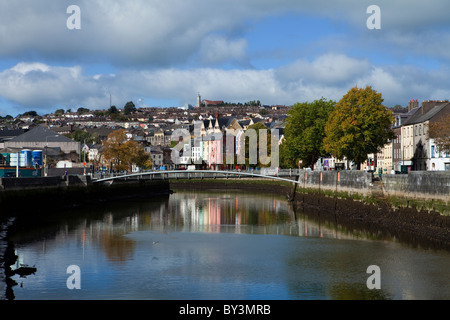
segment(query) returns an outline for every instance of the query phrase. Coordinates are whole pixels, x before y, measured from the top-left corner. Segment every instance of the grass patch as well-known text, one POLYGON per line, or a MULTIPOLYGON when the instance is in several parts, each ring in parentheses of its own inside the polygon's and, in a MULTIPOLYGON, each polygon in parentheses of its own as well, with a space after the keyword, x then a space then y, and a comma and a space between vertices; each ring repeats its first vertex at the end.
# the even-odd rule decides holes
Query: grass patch
POLYGON ((441 214, 446 216, 450 216, 450 205, 446 201, 430 199, 432 200, 416 199, 406 198, 393 196, 389 198, 390 203, 396 208, 402 207, 407 208, 414 208, 418 210, 431 211, 435 211, 441 214))

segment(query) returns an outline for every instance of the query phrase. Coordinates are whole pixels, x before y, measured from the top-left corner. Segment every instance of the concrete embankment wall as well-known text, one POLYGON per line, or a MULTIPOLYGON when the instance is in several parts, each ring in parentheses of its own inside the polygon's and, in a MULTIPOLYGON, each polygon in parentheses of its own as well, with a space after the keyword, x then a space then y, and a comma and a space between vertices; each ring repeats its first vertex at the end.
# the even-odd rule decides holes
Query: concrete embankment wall
POLYGON ((170 191, 169 181, 129 180, 125 182, 116 182, 112 184, 95 184, 89 183, 89 176, 68 176, 66 177, 17 178, 8 178, 0 179, 0 215, 15 215, 16 213, 39 212, 44 212, 52 210, 63 210, 64 208, 124 199, 142 197, 148 197, 162 195, 168 195, 170 191))
POLYGON ((389 196, 402 197, 412 199, 437 200, 441 200, 450 204, 450 172, 417 171, 419 172, 410 172, 409 174, 389 175, 382 175, 382 183, 384 194, 389 196))
POLYGON ((310 171, 306 170, 300 172, 299 178, 298 180, 300 188, 324 190, 335 192, 346 192, 350 194, 358 193, 367 196, 371 195, 374 189, 372 181, 373 177, 371 173, 356 171, 310 171))
POLYGON ((299 187, 308 189, 325 190, 336 192, 346 192, 349 194, 359 194, 365 196, 382 196, 387 198, 394 197, 409 199, 434 200, 442 201, 446 203, 450 203, 450 172, 433 172, 425 171, 411 172, 408 174, 389 174, 381 176, 381 181, 374 181, 371 173, 359 171, 301 171, 299 178, 299 187))

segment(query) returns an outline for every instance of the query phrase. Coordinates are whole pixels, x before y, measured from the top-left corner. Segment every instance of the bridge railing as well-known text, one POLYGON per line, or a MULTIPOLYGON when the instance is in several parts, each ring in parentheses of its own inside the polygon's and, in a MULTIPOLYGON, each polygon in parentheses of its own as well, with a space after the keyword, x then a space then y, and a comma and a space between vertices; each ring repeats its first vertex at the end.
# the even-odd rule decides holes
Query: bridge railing
POLYGON ((219 171, 213 170, 172 170, 168 171, 160 170, 153 170, 134 173, 120 172, 120 173, 98 172, 91 175, 94 180, 101 179, 115 178, 119 179, 121 177, 150 177, 165 176, 169 175, 173 178, 177 178, 181 179, 188 178, 196 178, 200 177, 207 178, 232 178, 230 177, 238 178, 242 176, 250 175, 249 177, 267 176, 282 177, 295 177, 299 175, 299 169, 282 169, 278 170, 274 169, 263 170, 253 169, 247 170, 223 170, 219 171))
POLYGON ((225 178, 226 179, 233 178, 237 179, 252 178, 268 178, 292 182, 296 181, 299 173, 298 170, 293 169, 291 170, 276 170, 272 171, 264 170, 230 170, 226 171, 204 170, 184 170, 162 171, 149 171, 129 174, 127 173, 98 173, 92 175, 92 182, 102 182, 118 180, 139 179, 147 179, 151 180, 156 179, 217 179, 225 178))

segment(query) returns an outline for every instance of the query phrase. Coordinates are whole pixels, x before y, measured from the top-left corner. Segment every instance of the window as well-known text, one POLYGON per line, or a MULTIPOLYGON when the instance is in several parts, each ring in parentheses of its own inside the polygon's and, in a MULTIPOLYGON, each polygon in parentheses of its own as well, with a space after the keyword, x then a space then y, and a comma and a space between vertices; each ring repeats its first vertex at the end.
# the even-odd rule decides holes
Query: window
POLYGON ((434 158, 435 156, 435 147, 433 144, 431 147, 431 158, 434 158))

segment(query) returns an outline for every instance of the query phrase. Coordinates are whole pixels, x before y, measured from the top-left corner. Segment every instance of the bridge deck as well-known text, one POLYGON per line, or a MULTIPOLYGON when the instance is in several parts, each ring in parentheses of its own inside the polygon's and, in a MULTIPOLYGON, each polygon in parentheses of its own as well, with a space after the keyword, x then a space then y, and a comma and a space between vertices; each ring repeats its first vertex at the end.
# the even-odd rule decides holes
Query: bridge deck
POLYGON ((105 177, 95 178, 91 181, 94 183, 98 183, 133 178, 142 179, 147 178, 151 179, 155 178, 164 179, 196 179, 239 178, 245 177, 246 178, 251 178, 270 179, 289 182, 292 183, 298 183, 298 173, 296 170, 277 172, 272 175, 263 174, 246 171, 230 171, 208 170, 175 170, 171 171, 157 171, 128 174, 124 174, 105 177))

